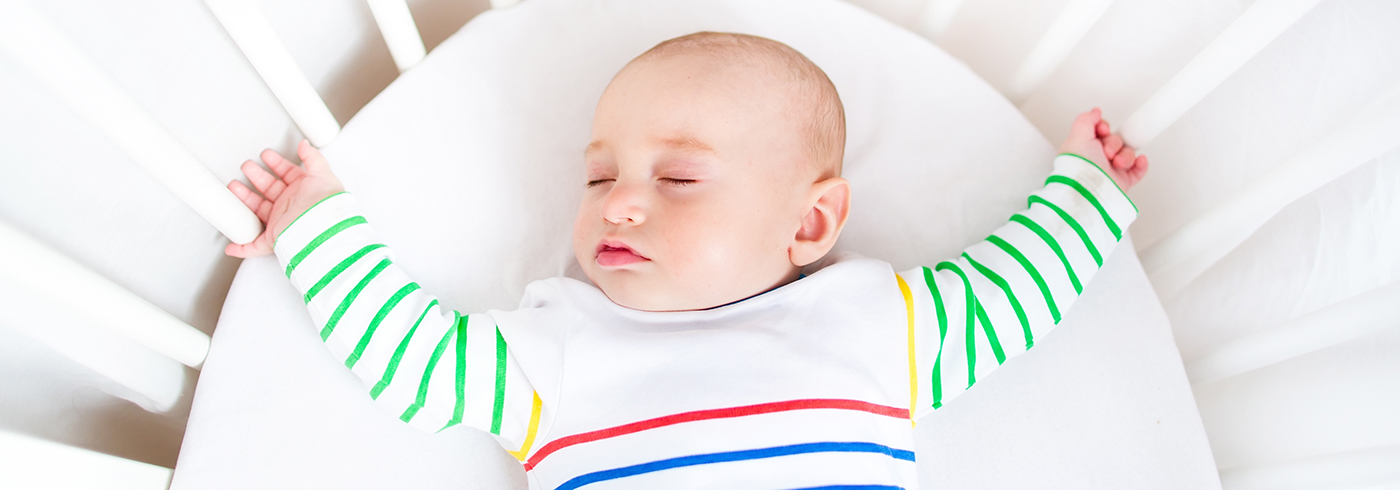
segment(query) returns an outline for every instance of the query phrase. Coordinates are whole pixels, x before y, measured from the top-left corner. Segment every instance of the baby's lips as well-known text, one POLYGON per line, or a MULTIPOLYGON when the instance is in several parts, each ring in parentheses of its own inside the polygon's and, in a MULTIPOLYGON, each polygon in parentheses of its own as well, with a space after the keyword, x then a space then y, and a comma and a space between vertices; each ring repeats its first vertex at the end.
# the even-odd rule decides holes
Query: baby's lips
POLYGON ((647 259, 647 258, 622 241, 606 239, 599 243, 595 250, 595 256, 607 252, 620 251, 632 254, 643 259, 647 259))
POLYGON ((651 260, 640 254, 623 242, 616 240, 603 240, 599 245, 595 254, 595 260, 598 265, 605 267, 618 267, 651 260))

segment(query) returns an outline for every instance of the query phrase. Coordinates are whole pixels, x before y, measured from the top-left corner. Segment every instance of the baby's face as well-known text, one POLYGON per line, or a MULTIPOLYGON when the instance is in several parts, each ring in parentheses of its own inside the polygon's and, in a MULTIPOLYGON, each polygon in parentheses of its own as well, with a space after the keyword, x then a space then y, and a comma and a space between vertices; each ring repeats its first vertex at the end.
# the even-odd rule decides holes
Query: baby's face
POLYGON ((662 311, 702 309, 734 302, 796 279, 799 269, 789 257, 789 249, 809 207, 809 194, 817 176, 803 147, 801 120, 781 80, 758 76, 691 54, 634 61, 613 80, 598 103, 593 124, 593 140, 585 152, 587 187, 574 228, 575 255, 587 275, 615 303, 634 309, 662 311))

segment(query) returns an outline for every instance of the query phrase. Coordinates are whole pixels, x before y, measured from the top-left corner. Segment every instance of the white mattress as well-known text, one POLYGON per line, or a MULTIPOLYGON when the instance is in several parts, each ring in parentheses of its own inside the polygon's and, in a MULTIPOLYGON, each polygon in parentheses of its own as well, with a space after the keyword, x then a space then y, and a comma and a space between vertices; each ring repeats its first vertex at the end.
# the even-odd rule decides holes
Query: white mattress
MULTIPOLYGON (((796 47, 828 72, 846 104, 849 123, 846 172, 854 191, 853 215, 839 247, 891 261, 898 269, 937 261, 982 237, 1018 209, 1048 171, 1052 148, 1010 104, 962 65, 927 42, 854 7, 836 1, 698 2, 530 0, 515 8, 483 14, 389 87, 354 118, 326 153, 347 187, 361 197, 367 216, 420 284, 460 311, 513 307, 528 281, 560 274, 579 275, 568 242, 593 105, 612 74, 633 56, 664 39, 699 30, 741 31, 771 37, 796 47), (891 200, 893 195, 919 195, 917 199, 891 200)), ((1126 241, 1053 335, 918 427, 918 463, 924 488, 1219 488, 1214 463, 1163 311, 1126 241)), ((461 428, 434 435, 417 433, 371 403, 362 386, 323 350, 298 296, 269 257, 244 261, 230 291, 199 383, 173 483, 174 488, 326 487, 347 488, 524 488, 523 471, 490 437, 461 428)))

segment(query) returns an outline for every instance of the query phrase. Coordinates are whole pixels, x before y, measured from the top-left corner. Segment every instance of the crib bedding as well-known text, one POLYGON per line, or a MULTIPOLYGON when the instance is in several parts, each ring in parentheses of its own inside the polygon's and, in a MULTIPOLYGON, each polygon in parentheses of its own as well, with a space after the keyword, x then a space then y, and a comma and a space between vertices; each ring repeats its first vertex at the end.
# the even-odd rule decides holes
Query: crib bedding
MULTIPOLYGON (((898 269, 934 262, 979 239, 1024 205, 1024 198, 1047 174, 1054 148, 1003 98, 964 66, 926 41, 854 7, 837 1, 777 1, 659 2, 644 0, 533 0, 479 16, 390 86, 351 120, 325 154, 405 269, 454 309, 469 311, 513 307, 528 281, 560 274, 581 277, 568 246, 573 213, 582 188, 581 151, 588 140, 592 107, 610 78, 627 60, 661 40, 699 30, 743 31, 787 42, 826 69, 848 110, 846 176, 853 183, 853 214, 838 248, 888 260, 898 269)), ((916 428, 921 485, 929 488, 1219 488, 1209 447, 1163 310, 1128 243, 1113 255, 1056 332, 916 428)), ((314 487, 319 488, 525 488, 523 470, 489 436, 460 427, 433 434, 419 433, 377 407, 354 377, 324 351, 298 296, 270 257, 245 260, 232 285, 200 379, 174 479, 174 488, 314 487)))

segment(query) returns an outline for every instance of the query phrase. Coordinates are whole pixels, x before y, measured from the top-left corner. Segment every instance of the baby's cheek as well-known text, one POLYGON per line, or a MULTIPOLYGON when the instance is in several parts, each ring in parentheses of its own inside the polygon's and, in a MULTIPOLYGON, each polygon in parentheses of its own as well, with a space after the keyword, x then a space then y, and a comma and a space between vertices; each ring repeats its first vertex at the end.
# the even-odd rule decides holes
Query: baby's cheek
POLYGON ((736 252, 733 241, 736 230, 699 220, 681 221, 665 234, 670 265, 677 280, 698 284, 716 284, 715 278, 724 276, 733 265, 736 252))

